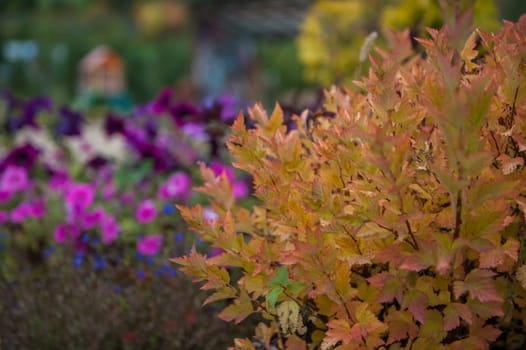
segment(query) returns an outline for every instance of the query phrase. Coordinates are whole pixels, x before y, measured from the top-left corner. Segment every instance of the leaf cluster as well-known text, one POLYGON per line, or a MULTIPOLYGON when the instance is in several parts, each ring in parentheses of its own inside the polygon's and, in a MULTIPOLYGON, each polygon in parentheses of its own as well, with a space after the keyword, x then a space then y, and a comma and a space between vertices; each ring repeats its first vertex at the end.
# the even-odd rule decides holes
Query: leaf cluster
POLYGON ((231 185, 225 177, 214 177, 206 167, 201 168, 207 184, 201 190, 211 197, 218 220, 211 222, 203 218, 202 208, 180 208, 183 216, 204 240, 223 250, 223 254, 207 259, 195 252, 176 260, 190 276, 207 282, 201 288, 214 291, 209 300, 231 300, 221 317, 239 322, 255 312, 264 318, 252 339, 236 339, 235 349, 256 349, 256 345, 292 349, 485 349, 496 343, 511 349, 521 348, 526 341, 524 332, 526 287, 525 247, 526 189, 526 15, 517 23, 505 22, 502 30, 495 34, 470 29, 459 16, 457 25, 429 31, 430 39, 417 39, 425 48, 425 56, 414 53, 408 31, 389 36, 392 51, 379 50, 372 58, 368 76, 355 83, 365 92, 333 88, 326 92, 325 114, 304 113, 296 118, 297 129, 287 132, 279 104, 269 116, 258 103, 247 114, 257 127, 248 129, 242 114, 236 119, 228 146, 237 167, 253 175, 254 193, 261 202, 250 210, 239 207, 229 194, 231 185))

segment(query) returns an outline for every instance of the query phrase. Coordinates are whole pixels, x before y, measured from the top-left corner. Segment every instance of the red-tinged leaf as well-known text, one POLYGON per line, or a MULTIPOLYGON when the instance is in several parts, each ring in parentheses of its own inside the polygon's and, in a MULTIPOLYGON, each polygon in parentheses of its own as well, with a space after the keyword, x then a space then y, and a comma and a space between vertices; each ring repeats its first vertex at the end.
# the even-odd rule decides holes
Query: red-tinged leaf
POLYGON ((342 319, 331 319, 327 324, 328 329, 324 338, 321 345, 321 349, 324 350, 330 349, 330 348, 335 346, 337 343, 342 342, 347 345, 352 339, 350 335, 351 326, 346 320, 342 319))
POLYGON ((405 256, 401 247, 397 244, 393 244, 388 246, 380 251, 375 255, 375 259, 382 263, 389 263, 395 266, 400 266, 405 256))
POLYGON ((404 259, 402 263, 399 267, 401 269, 418 272, 427 268, 432 265, 432 257, 431 252, 426 252, 430 255, 426 257, 425 252, 420 254, 415 253, 408 256, 404 259))
POLYGON ((368 282, 380 291, 380 292, 375 302, 381 303, 390 302, 395 299, 401 304, 404 290, 401 280, 393 276, 386 272, 382 272, 371 277, 367 279, 368 282))
POLYGON ((508 175, 512 173, 519 168, 524 166, 524 160, 522 157, 518 157, 512 158, 505 154, 502 154, 496 159, 501 162, 501 168, 504 175, 508 175))
POLYGON ((355 310, 354 314, 355 314, 356 323, 351 327, 351 336, 354 341, 359 342, 366 337, 371 333, 376 331, 385 329, 385 325, 380 321, 377 318, 369 309, 369 305, 366 303, 357 303, 358 305, 355 310))
POLYGON ((481 322, 482 323, 475 324, 470 327, 470 333, 472 337, 478 338, 486 342, 486 344, 490 344, 496 340, 502 332, 498 329, 490 325, 485 325, 481 322))
POLYGON ((518 258, 518 252, 520 244, 517 240, 509 239, 505 244, 496 248, 480 253, 479 266, 481 268, 490 268, 497 267, 504 264, 506 257, 512 260, 515 262, 518 258))
POLYGON ((485 320, 494 317, 499 317, 504 316, 503 308, 501 302, 480 302, 477 300, 468 300, 467 304, 473 314, 474 314, 485 320))
POLYGON ((444 319, 443 323, 445 331, 450 331, 456 328, 460 325, 460 319, 465 320, 468 324, 472 324, 472 315, 471 311, 468 306, 469 305, 457 303, 452 303, 447 305, 444 311, 444 319))
POLYGON ((393 311, 387 316, 385 321, 388 326, 389 336, 387 341, 387 345, 408 338, 413 339, 418 333, 418 327, 415 323, 412 316, 409 312, 405 311, 393 311))
POLYGON ((307 343, 302 339, 295 335, 290 335, 287 339, 285 343, 285 346, 287 350, 307 350, 307 343))
POLYGON ((248 294, 242 290, 241 290, 239 298, 234 301, 234 303, 228 306, 219 313, 218 317, 228 322, 234 320, 237 325, 239 323, 254 312, 253 305, 250 298, 248 294))
POLYGON ((401 305, 403 309, 408 309, 417 321, 424 324, 425 318, 425 312, 427 308, 429 300, 426 294, 416 289, 412 289, 405 293, 403 299, 402 305, 401 305))
POLYGON ((471 299, 477 299, 483 302, 495 301, 499 302, 503 301, 502 297, 497 292, 494 279, 495 273, 489 270, 473 269, 466 277, 464 281, 455 281, 453 287, 454 294, 457 299, 467 291, 471 299))

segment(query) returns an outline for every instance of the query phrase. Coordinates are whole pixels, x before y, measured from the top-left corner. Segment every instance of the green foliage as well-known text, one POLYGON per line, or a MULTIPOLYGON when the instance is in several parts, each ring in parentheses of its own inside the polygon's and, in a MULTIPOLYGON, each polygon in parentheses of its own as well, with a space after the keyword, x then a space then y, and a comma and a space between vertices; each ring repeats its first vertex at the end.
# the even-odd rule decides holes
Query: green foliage
POLYGON ((230 300, 221 318, 238 322, 256 312, 264 318, 252 339, 237 339, 234 349, 255 349, 258 343, 285 349, 452 349, 523 348, 525 342, 526 270, 524 233, 526 229, 526 15, 515 24, 507 21, 497 34, 471 30, 465 16, 455 16, 450 27, 430 31, 430 39, 417 39, 425 49, 425 56, 414 52, 408 31, 389 36, 391 50, 372 55, 369 75, 356 83, 363 92, 333 88, 326 93, 325 110, 335 116, 306 111, 296 118, 297 129, 287 133, 279 105, 269 117, 258 103, 247 113, 257 127, 248 129, 242 116, 238 116, 228 145, 238 168, 252 174, 255 194, 261 202, 250 210, 240 207, 231 196, 231 185, 225 177, 214 177, 209 168, 201 168, 206 184, 199 189, 210 196, 217 221, 204 220, 201 207, 181 208, 181 214, 204 239, 224 252, 210 259, 195 252, 175 260, 187 274, 205 282, 202 289, 215 291, 214 300, 230 300), (305 288, 288 288, 298 282, 305 288))

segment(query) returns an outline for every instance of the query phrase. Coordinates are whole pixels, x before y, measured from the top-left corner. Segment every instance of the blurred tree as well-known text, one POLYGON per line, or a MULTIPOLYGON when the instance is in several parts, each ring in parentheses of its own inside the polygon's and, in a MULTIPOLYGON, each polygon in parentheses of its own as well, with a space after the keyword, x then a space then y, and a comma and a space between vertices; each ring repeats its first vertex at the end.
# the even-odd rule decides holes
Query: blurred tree
MULTIPOLYGON (((372 42, 377 36, 381 38, 385 36, 387 30, 401 30, 408 27, 414 36, 426 36, 425 27, 432 27, 439 28, 442 24, 442 16, 438 0, 370 0, 366 2, 358 0, 317 0, 310 9, 304 21, 298 40, 300 59, 306 67, 306 78, 324 85, 335 83, 350 84, 364 69, 367 53, 372 47, 372 42), (372 36, 367 36, 375 32, 372 36)), ((475 24, 486 30, 496 30, 500 26, 498 10, 493 0, 478 0, 474 7, 475 24)))

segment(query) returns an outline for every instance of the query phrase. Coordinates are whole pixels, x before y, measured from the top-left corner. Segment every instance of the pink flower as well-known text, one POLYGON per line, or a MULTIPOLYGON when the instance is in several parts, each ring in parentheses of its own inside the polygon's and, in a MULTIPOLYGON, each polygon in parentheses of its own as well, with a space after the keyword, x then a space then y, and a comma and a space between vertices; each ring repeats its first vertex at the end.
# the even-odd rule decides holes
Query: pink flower
POLYGON ((224 251, 223 249, 216 247, 212 247, 209 253, 208 252, 208 257, 211 258, 219 255, 223 253, 224 251))
POLYGON ((15 192, 23 190, 28 187, 28 183, 29 185, 27 170, 21 167, 10 165, 5 170, 2 175, 0 179, 0 189, 6 191, 15 192))
POLYGON ((3 203, 9 201, 9 198, 10 200, 12 196, 12 192, 8 190, 4 190, 0 189, 0 203, 3 203))
POLYGON ((146 236, 139 239, 137 243, 137 251, 144 255, 151 256, 157 254, 160 250, 162 243, 163 237, 160 235, 149 235, 151 236, 146 236))
POLYGON ((72 183, 67 187, 66 197, 65 199, 68 206, 73 209, 77 213, 82 212, 88 208, 93 202, 95 198, 95 190, 91 184, 79 183, 72 183))
POLYGON ((111 181, 104 185, 104 186, 102 190, 102 196, 104 200, 108 200, 114 197, 117 191, 115 185, 113 181, 111 181))
POLYGON ((218 215, 212 208, 208 207, 205 207, 203 211, 203 217, 206 221, 210 222, 214 222, 218 220, 219 216, 218 215))
POLYGON ((58 243, 64 243, 67 241, 72 241, 76 239, 80 234, 80 232, 77 226, 70 224, 60 224, 55 228, 54 235, 55 241, 58 243))
POLYGON ((117 239, 119 234, 119 226, 117 222, 114 217, 108 214, 103 217, 101 224, 102 238, 102 242, 105 244, 109 244, 117 239))
POLYGON ((191 185, 191 179, 189 175, 183 172, 176 172, 168 178, 166 182, 159 188, 159 197, 165 200, 171 199, 179 197, 184 197, 187 195, 191 185))
POLYGON ((233 189, 232 188, 232 193, 235 198, 242 198, 247 196, 248 194, 248 189, 244 181, 234 181, 232 185, 233 189))
POLYGON ((43 217, 46 212, 46 204, 44 200, 43 199, 39 199, 34 201, 30 203, 29 213, 32 217, 36 218, 40 218, 43 217))
POLYGON ((5 222, 8 221, 9 217, 9 214, 5 211, 0 211, 0 224, 5 222))
POLYGON ((234 178, 234 173, 233 168, 222 164, 218 162, 215 161, 210 164, 210 167, 213 171, 216 176, 221 176, 222 173, 225 173, 226 177, 228 178, 229 182, 233 182, 234 178))
POLYGON ((53 190, 57 190, 64 189, 69 182, 70 178, 67 172, 67 171, 61 169, 59 170, 55 170, 52 177, 49 181, 48 183, 49 187, 53 190))
POLYGON ((26 202, 22 202, 24 203, 21 203, 11 211, 11 221, 15 223, 19 223, 24 221, 26 218, 30 216, 31 212, 31 204, 26 202))
POLYGON ((154 220, 156 216, 156 209, 155 205, 152 200, 148 199, 140 203, 136 210, 136 218, 138 222, 144 224, 150 222, 154 220))
POLYGON ((82 221, 82 228, 85 229, 91 229, 95 227, 96 226, 101 224, 103 220, 105 215, 106 215, 104 209, 101 207, 97 207, 96 209, 88 213, 87 212, 83 214, 82 221))

